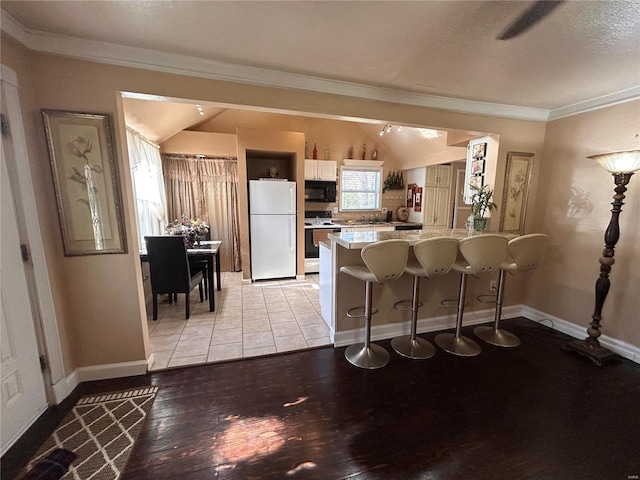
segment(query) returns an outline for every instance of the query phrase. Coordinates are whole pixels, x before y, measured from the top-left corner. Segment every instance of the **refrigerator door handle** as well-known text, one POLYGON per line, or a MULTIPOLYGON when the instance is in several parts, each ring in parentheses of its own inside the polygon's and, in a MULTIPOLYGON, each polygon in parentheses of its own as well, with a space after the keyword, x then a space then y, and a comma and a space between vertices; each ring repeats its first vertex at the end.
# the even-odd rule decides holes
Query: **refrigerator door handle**
POLYGON ((295 188, 292 186, 290 186, 290 213, 292 213, 296 212, 295 205, 296 207, 295 196, 295 188))
POLYGON ((292 251, 294 250, 295 238, 295 216, 290 217, 290 231, 289 240, 290 244, 289 246, 289 250, 292 251))

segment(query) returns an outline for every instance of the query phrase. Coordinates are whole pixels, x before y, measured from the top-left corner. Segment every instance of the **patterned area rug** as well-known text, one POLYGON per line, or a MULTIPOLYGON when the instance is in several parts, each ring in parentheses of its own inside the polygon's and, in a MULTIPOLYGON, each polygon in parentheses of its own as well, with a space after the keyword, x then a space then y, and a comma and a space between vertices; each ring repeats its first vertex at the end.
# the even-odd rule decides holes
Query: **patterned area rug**
POLYGON ((115 480, 120 476, 144 421, 154 401, 158 387, 149 387, 123 391, 82 397, 62 421, 56 430, 47 440, 30 462, 26 470, 31 468, 50 452, 58 447, 73 451, 77 456, 62 479, 87 480, 115 480))

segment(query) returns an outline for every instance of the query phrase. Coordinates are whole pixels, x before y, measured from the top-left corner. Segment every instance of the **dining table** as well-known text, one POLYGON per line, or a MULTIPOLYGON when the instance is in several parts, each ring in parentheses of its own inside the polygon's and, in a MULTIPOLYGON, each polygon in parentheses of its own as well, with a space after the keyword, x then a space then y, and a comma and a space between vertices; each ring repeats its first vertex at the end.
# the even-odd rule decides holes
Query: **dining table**
MULTIPOLYGON (((201 241, 192 247, 187 248, 187 253, 189 257, 196 259, 203 259, 207 261, 208 298, 209 300, 209 311, 215 311, 214 278, 214 270, 215 272, 215 289, 221 292, 220 248, 222 241, 211 240, 209 241, 201 241)), ((146 249, 140 249, 140 260, 143 262, 148 262, 148 258, 146 249)))

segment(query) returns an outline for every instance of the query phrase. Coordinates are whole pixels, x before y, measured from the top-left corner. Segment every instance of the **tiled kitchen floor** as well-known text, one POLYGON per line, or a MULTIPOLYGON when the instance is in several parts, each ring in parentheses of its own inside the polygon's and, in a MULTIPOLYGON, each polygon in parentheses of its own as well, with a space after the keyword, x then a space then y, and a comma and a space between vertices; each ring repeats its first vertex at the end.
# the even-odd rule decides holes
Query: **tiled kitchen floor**
POLYGON ((189 320, 184 319, 185 295, 179 294, 177 303, 170 304, 165 301, 159 304, 158 321, 153 321, 149 310, 148 321, 151 350, 154 355, 153 371, 178 366, 202 364, 302 349, 330 344, 329 329, 320 315, 318 280, 318 275, 307 275, 305 280, 265 281, 243 286, 241 272, 222 272, 222 290, 215 293, 216 312, 208 312, 208 301, 199 302, 198 289, 191 292, 192 312, 189 320))

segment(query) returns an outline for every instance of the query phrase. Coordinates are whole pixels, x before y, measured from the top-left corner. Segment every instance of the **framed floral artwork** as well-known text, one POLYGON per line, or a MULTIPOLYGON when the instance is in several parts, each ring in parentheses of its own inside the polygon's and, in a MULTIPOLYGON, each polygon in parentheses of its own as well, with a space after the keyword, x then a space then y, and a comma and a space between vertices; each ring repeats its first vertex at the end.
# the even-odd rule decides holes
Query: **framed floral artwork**
POLYGON ((46 110, 42 111, 55 187, 56 197, 65 253, 66 256, 101 254, 127 253, 126 240, 123 222, 122 202, 110 120, 109 115, 46 110))
POLYGON ((475 175, 471 176, 470 181, 470 186, 472 190, 480 189, 484 184, 484 175, 480 174, 481 175, 475 175))
POLYGON ((484 159, 479 159, 477 160, 473 160, 472 163, 472 174, 475 175, 483 174, 484 173, 485 163, 484 159))
POLYGON ((500 224, 500 231, 511 233, 523 234, 524 230, 525 219, 529 186, 534 156, 534 153, 508 152, 504 190, 501 209, 500 224))
POLYGON ((484 158, 486 154, 486 148, 487 144, 485 143, 481 143, 473 145, 473 151, 472 155, 473 159, 484 158))

